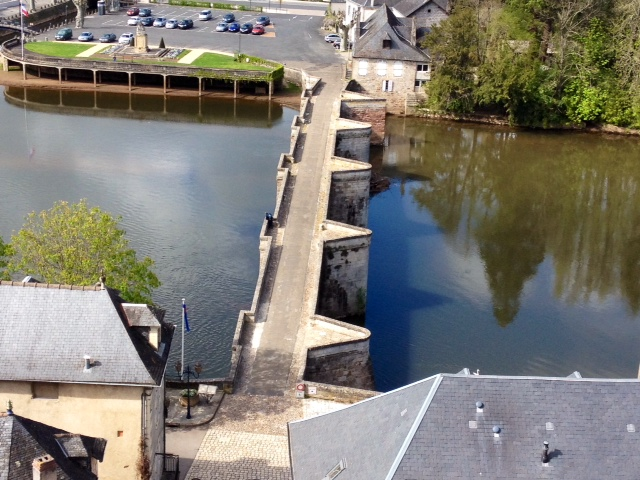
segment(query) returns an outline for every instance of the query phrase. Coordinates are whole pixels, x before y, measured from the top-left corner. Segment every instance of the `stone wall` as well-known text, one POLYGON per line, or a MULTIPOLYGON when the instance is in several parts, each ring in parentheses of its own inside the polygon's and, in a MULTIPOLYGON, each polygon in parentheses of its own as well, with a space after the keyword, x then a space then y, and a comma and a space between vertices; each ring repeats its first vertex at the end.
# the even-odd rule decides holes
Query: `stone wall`
POLYGON ((345 92, 342 99, 341 104, 340 114, 342 118, 354 120, 371 124, 372 130, 370 141, 371 145, 382 145, 385 136, 386 118, 386 100, 381 98, 376 98, 345 92))
POLYGON ((336 122, 336 141, 334 154, 341 157, 358 160, 364 162, 369 162, 370 140, 372 130, 370 124, 341 119, 336 122))
POLYGON ((369 354, 369 345, 367 340, 366 345, 359 342, 348 343, 330 347, 323 347, 308 350, 304 379, 312 382, 325 383, 359 389, 374 390, 373 369, 369 354))
POLYGON ((366 227, 368 223, 368 214, 370 193, 371 165, 360 162, 334 158, 333 163, 335 167, 332 172, 330 194, 327 215, 328 219, 360 227, 366 227))
POLYGON ((407 114, 406 107, 407 94, 414 94, 417 66, 417 62, 397 61, 380 61, 373 59, 353 59, 353 78, 361 88, 364 93, 386 100, 387 104, 387 112, 392 114, 403 115, 407 114), (383 81, 392 81, 392 91, 383 91, 383 81), (394 68, 396 64, 402 64, 402 69, 400 77, 395 74, 400 72, 394 68), (367 61, 367 66, 366 70, 359 67, 361 61, 367 61), (382 64, 386 64, 385 68, 378 68, 382 64), (379 72, 386 72, 380 76, 379 72))
POLYGON ((320 282, 316 310, 317 314, 338 319, 354 316, 361 316, 365 314, 366 303, 369 251, 371 236, 371 232, 360 235, 333 239, 324 242, 320 275, 320 282))

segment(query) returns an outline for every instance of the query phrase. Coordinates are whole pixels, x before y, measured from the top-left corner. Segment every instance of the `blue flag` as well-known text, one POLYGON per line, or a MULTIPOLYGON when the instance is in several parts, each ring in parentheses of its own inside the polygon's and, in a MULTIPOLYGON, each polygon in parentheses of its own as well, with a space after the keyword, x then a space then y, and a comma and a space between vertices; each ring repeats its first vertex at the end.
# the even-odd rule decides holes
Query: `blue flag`
POLYGON ((190 332, 190 329, 188 321, 188 316, 187 307, 185 302, 183 302, 183 306, 182 304, 183 309, 184 327, 186 331, 186 332, 190 332))

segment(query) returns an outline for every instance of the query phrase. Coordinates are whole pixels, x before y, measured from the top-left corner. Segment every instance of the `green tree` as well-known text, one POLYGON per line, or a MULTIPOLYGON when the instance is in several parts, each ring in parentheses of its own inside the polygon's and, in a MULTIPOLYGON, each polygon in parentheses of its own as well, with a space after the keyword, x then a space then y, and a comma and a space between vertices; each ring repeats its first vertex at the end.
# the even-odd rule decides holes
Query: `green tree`
POLYGON ((428 106, 435 110, 459 113, 468 113, 473 111, 474 107, 475 72, 480 63, 478 20, 477 10, 467 1, 459 3, 450 17, 438 26, 434 26, 432 32, 426 36, 423 46, 428 48, 436 68, 431 81, 427 83, 428 106))
POLYGON ((82 285, 95 284, 103 270, 107 278, 107 285, 120 291, 125 300, 137 303, 151 303, 152 289, 160 286, 160 282, 152 269, 154 262, 148 256, 139 261, 125 237, 125 231, 119 228, 120 217, 115 218, 96 207, 89 208, 85 199, 78 203, 58 202, 49 210, 38 213, 32 211, 27 217, 23 228, 13 236, 6 252, 8 260, 7 269, 9 274, 33 275, 43 282, 82 285))

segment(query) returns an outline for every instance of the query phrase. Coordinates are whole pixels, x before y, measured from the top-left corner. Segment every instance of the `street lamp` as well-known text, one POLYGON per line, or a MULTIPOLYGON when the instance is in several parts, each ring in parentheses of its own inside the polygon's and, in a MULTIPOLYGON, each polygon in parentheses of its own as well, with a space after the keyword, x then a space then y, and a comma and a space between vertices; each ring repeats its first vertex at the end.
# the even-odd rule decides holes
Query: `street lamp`
POLYGON ((203 369, 202 364, 198 361, 194 366, 194 371, 188 364, 184 371, 182 369, 182 362, 178 361, 175 367, 178 373, 182 372, 182 377, 186 375, 187 379, 187 413, 186 418, 191 420, 191 410, 190 397, 191 399, 190 390, 190 377, 199 378, 200 375, 203 369))

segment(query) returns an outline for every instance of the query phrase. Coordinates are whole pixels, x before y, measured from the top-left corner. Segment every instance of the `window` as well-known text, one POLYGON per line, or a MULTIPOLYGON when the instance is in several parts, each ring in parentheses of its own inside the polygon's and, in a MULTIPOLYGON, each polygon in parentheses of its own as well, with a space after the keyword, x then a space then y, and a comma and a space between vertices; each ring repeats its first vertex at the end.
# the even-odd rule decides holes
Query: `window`
POLYGON ((358 74, 361 76, 366 76, 368 73, 368 61, 364 60, 360 60, 358 64, 358 74))
POLYGON ((381 76, 385 76, 387 73, 387 63, 383 61, 379 61, 377 65, 377 75, 381 76))
POLYGON ((59 391, 59 384, 55 383, 43 382, 32 382, 32 394, 33 398, 48 399, 58 399, 59 391))
POLYGON ((389 80, 384 80, 382 83, 382 91, 385 92, 389 92, 393 91, 393 81, 389 80))
POLYGON ((383 49, 390 49, 391 47, 391 40, 389 39, 383 39, 383 43, 382 45, 383 49))
POLYGON ((420 72, 428 72, 429 70, 429 65, 427 64, 418 64, 417 67, 417 71, 420 72))
POLYGON ((393 75, 396 77, 401 77, 403 73, 403 64, 400 62, 396 62, 393 67, 393 75))

